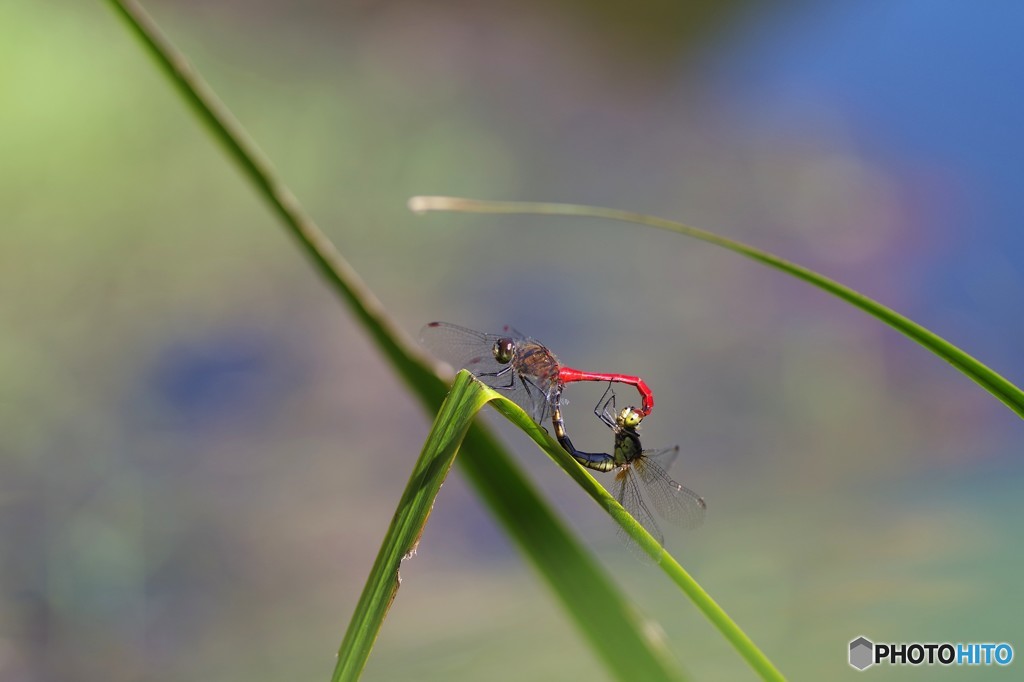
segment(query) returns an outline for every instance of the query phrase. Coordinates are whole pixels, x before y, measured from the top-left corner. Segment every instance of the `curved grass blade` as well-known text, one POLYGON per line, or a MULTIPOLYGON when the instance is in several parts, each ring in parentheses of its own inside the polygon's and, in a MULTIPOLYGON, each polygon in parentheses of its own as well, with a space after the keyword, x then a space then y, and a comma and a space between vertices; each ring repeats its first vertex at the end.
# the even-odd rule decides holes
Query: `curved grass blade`
MULTIPOLYGON (((527 550, 532 543, 545 548, 542 556, 527 552, 543 572, 552 572, 554 592, 562 598, 590 640, 602 643, 600 650, 609 669, 622 680, 681 680, 681 673, 662 643, 645 636, 646 628, 637 613, 619 594, 607 577, 590 569, 588 558, 562 527, 550 527, 542 518, 535 524, 534 516, 547 514, 548 510, 536 506, 514 486, 506 487, 505 471, 479 467, 479 461, 472 466, 492 475, 495 485, 486 487, 511 499, 495 506, 502 510, 515 540, 527 550), (614 641, 610 640, 604 624, 609 620, 609 609, 614 610, 614 618, 627 626, 616 629, 614 641), (585 606, 579 613, 573 605, 576 600, 585 606), (555 564, 568 570, 550 571, 555 564)), ((332 682, 357 679, 365 664, 382 623, 398 589, 400 564, 415 548, 441 485, 477 412, 490 400, 507 400, 462 370, 457 376, 450 393, 443 403, 402 497, 341 645, 332 682)), ((526 421, 537 426, 527 415, 526 421)))
POLYGON ((943 338, 884 305, 828 277, 759 249, 708 231, 663 218, 595 206, 556 203, 487 201, 450 197, 420 196, 411 198, 408 205, 413 212, 442 211, 500 214, 532 214, 598 218, 640 224, 675 232, 731 250, 798 278, 832 294, 884 322, 948 362, 993 395, 1024 419, 1024 391, 972 356, 943 338))
POLYGON ((460 373, 443 403, 419 458, 415 465, 361 595, 341 645, 332 681, 356 680, 362 672, 385 617, 397 593, 401 581, 399 571, 403 559, 413 555, 436 498, 475 415, 489 399, 481 385, 467 373, 460 373))
MULTIPOLYGON (((661 659, 654 646, 621 614, 631 610, 604 571, 562 525, 489 430, 476 423, 468 431, 459 465, 473 488, 550 585, 599 658, 617 679, 632 680, 626 664, 661 659), (608 633, 615 633, 621 641, 609 645, 608 633), (569 589, 578 585, 590 586, 586 589, 569 589)), ((347 304, 402 379, 432 415, 448 389, 431 360, 419 352, 321 230, 303 211, 287 187, 276 177, 246 133, 135 0, 108 0, 190 105, 276 213, 318 271, 347 304)), ((681 674, 667 674, 665 679, 678 679, 681 674)))
POLYGON ((587 470, 578 463, 543 429, 515 403, 497 394, 493 401, 496 409, 526 433, 603 508, 608 512, 621 527, 659 566, 693 602, 704 615, 734 647, 755 671, 765 680, 784 680, 783 675, 745 633, 659 542, 626 510, 619 503, 587 470))

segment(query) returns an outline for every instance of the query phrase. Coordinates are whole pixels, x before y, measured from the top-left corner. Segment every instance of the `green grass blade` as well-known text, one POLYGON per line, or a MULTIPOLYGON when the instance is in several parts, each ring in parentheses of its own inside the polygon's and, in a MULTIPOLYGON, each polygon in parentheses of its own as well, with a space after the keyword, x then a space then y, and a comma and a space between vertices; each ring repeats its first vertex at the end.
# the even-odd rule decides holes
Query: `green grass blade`
POLYGON ((357 680, 365 665, 388 610, 396 595, 400 584, 399 569, 404 558, 413 554, 437 495, 476 413, 490 398, 481 383, 474 380, 470 374, 463 372, 456 379, 435 420, 434 424, 401 498, 342 642, 332 678, 333 682, 357 680))
POLYGON ((599 218, 640 224, 675 232, 731 250, 798 278, 834 295, 891 326, 948 362, 985 389, 1024 419, 1024 391, 996 372, 948 341, 888 307, 823 275, 759 249, 714 233, 667 219, 601 207, 558 203, 485 201, 450 197, 413 197, 409 203, 410 209, 418 213, 429 211, 448 211, 499 214, 533 214, 599 218))
MULTIPOLYGON (((629 663, 650 672, 662 668, 665 673, 648 679, 681 679, 681 674, 668 663, 660 648, 641 633, 632 611, 604 571, 561 524, 488 430, 474 423, 467 435, 459 465, 478 495, 545 578, 600 659, 617 679, 632 680, 629 663), (609 633, 615 633, 616 642, 609 643, 609 633)), ((134 0, 108 0, 182 95, 242 169, 328 283, 343 298, 397 372, 432 415, 448 389, 426 356, 417 350, 319 228, 304 213, 293 196, 275 175, 244 131, 187 62, 134 0)))
POLYGON ((637 544, 655 560, 659 566, 694 603, 705 616, 734 647, 755 671, 765 680, 784 680, 782 674, 746 634, 689 574, 668 551, 663 548, 619 503, 587 470, 578 463, 555 441, 550 434, 539 426, 515 403, 499 395, 494 400, 494 407, 526 433, 603 508, 615 519, 637 544))

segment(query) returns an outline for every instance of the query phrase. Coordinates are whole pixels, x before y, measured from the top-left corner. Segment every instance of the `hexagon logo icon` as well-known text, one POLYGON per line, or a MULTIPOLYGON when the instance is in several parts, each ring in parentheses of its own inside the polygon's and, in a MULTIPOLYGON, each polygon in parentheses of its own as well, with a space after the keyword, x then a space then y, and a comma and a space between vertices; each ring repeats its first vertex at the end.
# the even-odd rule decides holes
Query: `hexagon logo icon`
POLYGON ((853 667, 862 671, 873 665, 873 643, 865 637, 861 636, 849 643, 849 664, 853 667))

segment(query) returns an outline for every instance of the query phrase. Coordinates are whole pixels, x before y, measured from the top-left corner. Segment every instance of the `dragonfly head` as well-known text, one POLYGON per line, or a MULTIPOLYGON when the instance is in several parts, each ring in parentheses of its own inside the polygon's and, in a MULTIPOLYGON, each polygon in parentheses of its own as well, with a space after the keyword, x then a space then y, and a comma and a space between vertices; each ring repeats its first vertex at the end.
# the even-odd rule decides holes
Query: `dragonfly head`
POLYGON ((496 361, 501 364, 508 364, 512 360, 514 349, 514 343, 512 339, 507 337, 503 338, 499 338, 494 344, 492 348, 492 353, 496 361))
POLYGON ((634 407, 630 406, 622 409, 616 417, 616 422, 618 426, 626 428, 635 429, 641 422, 643 418, 643 414, 634 407))

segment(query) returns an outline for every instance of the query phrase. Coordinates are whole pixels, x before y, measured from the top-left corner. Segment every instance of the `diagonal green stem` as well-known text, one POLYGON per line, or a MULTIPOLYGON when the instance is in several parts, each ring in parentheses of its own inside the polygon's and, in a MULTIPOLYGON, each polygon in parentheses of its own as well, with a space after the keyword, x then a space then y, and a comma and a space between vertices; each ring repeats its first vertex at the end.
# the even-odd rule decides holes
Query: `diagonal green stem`
POLYGON ((1024 391, 955 345, 890 308, 828 277, 759 249, 708 231, 663 218, 602 207, 559 203, 492 201, 433 196, 418 196, 409 200, 409 208, 415 212, 440 211, 499 214, 533 214, 599 218, 639 224, 675 232, 736 252, 805 281, 842 299, 884 322, 950 363, 964 374, 980 385, 1024 419, 1024 391))

